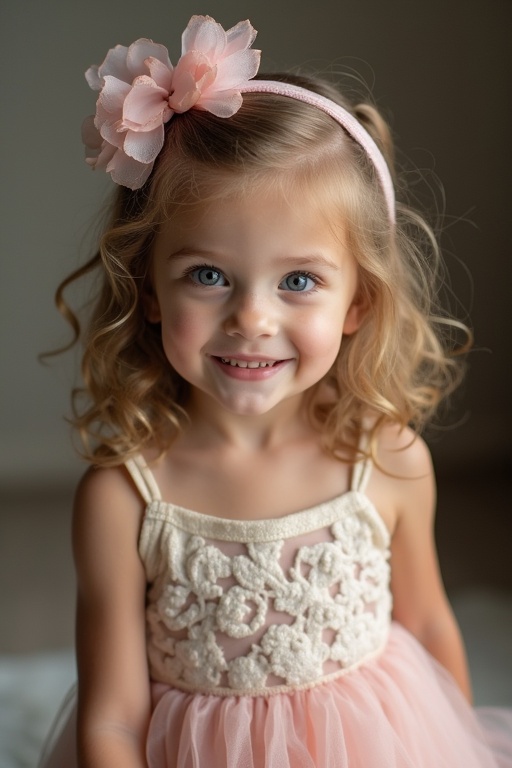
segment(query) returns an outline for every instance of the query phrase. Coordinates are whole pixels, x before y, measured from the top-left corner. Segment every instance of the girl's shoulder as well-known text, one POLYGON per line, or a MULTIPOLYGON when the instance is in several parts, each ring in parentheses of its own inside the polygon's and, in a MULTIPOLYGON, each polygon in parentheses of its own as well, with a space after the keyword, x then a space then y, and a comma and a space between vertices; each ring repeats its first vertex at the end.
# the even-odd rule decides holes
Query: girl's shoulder
POLYGON ((140 502, 138 495, 129 474, 124 465, 108 467, 91 466, 84 472, 77 485, 75 493, 75 502, 80 502, 86 505, 105 502, 114 503, 118 501, 125 502, 129 505, 140 502))
POLYGON ((98 531, 100 535, 116 535, 119 528, 131 527, 138 530, 144 509, 144 504, 130 477, 128 472, 124 466, 110 467, 97 467, 93 466, 85 471, 76 488, 73 509, 73 526, 75 537, 80 539, 85 531, 98 531))
POLYGON ((391 534, 395 532, 399 524, 408 518, 424 517, 428 518, 432 516, 435 503, 435 480, 430 452, 424 440, 411 429, 388 424, 378 432, 375 448, 373 468, 368 488, 368 495, 379 510, 391 534))
POLYGON ((92 604, 103 604, 104 597, 121 591, 119 582, 141 584, 144 577, 138 556, 138 542, 144 506, 124 467, 91 468, 86 471, 77 486, 74 502, 72 529, 72 543, 79 591, 87 596, 92 604))
POLYGON ((432 461, 430 451, 424 439, 410 428, 394 424, 390 424, 382 427, 377 434, 375 463, 380 470, 392 476, 406 480, 411 480, 432 474, 432 461))

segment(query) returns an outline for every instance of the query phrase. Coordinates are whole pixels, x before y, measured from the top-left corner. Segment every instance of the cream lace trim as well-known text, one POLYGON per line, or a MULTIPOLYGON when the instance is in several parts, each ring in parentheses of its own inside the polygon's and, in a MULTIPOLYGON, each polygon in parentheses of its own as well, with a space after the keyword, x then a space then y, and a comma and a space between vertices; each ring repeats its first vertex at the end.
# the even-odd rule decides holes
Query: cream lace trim
POLYGON ((156 499, 148 504, 145 515, 145 522, 151 519, 169 523, 185 532, 218 540, 244 543, 257 542, 268 542, 309 533, 331 525, 343 515, 350 516, 354 514, 368 522, 372 527, 376 535, 376 546, 389 547, 390 537, 388 529, 368 497, 357 491, 349 491, 332 500, 305 510, 274 519, 250 520, 233 520, 211 516, 156 499))

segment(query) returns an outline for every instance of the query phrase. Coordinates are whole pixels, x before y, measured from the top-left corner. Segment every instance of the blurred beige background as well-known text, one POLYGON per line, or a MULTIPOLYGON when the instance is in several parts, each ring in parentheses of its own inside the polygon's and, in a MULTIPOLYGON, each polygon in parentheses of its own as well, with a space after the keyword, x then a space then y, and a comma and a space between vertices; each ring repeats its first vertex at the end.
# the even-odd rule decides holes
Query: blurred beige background
POLYGON ((94 111, 94 97, 82 75, 90 64, 102 62, 108 47, 147 36, 165 44, 176 61, 180 35, 192 13, 210 14, 227 28, 247 16, 259 31, 256 47, 263 49, 262 70, 302 65, 309 70, 354 69, 370 83, 377 102, 389 118, 402 153, 430 177, 434 171, 444 183, 447 216, 443 238, 453 289, 473 318, 477 350, 471 355, 468 382, 456 400, 450 421, 458 426, 432 434, 431 441, 440 483, 438 534, 441 560, 449 592, 456 597, 468 590, 512 594, 512 570, 510 563, 512 467, 511 260, 510 38, 512 6, 509 0, 318 0, 309 3, 290 0, 197 0, 137 2, 130 0, 4 0, 0 13, 2 72, 0 341, 1 376, 0 473, 2 508, 0 515, 0 653, 36 651, 70 646, 73 632, 73 575, 68 543, 72 488, 83 467, 72 449, 65 417, 76 358, 70 354, 43 368, 37 361, 37 353, 66 341, 69 332, 51 302, 57 282, 89 254, 93 219, 111 185, 108 179, 90 172, 84 164, 80 133, 81 120, 94 111))

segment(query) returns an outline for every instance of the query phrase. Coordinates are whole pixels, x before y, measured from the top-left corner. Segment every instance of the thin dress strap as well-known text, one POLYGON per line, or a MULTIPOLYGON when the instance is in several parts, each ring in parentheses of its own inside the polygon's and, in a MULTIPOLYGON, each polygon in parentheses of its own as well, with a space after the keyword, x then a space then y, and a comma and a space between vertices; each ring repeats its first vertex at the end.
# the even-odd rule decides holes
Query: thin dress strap
POLYGON ((153 475, 142 456, 138 454, 132 458, 126 461, 125 465, 144 501, 148 504, 152 501, 161 500, 161 496, 159 488, 153 475))
MULTIPOLYGON (((370 477, 373 465, 371 458, 367 457, 355 462, 352 469, 351 486, 350 490, 364 493, 367 487, 370 477)), ((367 451, 369 444, 369 436, 367 432, 363 431, 360 438, 358 448, 363 451, 367 451)))

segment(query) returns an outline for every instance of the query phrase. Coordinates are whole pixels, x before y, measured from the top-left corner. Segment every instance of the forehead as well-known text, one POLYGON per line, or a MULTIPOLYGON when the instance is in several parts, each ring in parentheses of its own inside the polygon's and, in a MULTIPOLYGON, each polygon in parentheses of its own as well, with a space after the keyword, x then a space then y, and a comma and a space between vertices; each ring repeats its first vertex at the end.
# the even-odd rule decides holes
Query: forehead
POLYGON ((166 219, 160 228, 161 232, 211 230, 229 232, 241 222, 247 227, 260 228, 261 232, 270 227, 276 230, 289 227, 291 237, 294 231, 314 231, 319 234, 343 239, 344 230, 343 217, 339 207, 333 203, 329 204, 324 195, 320 191, 298 183, 282 174, 266 174, 256 179, 252 177, 248 179, 241 176, 219 179, 217 183, 197 186, 194 198, 168 206, 166 219))
POLYGON ((173 206, 166 221, 161 225, 157 239, 180 240, 194 240, 203 239, 243 244, 244 239, 253 241, 260 239, 263 243, 272 240, 276 243, 286 241, 297 244, 302 241, 305 245, 314 241, 331 247, 346 246, 345 230, 341 216, 320 201, 314 194, 304 194, 303 190, 279 183, 275 179, 263 184, 241 186, 236 192, 223 190, 217 195, 210 193, 202 201, 173 206))

